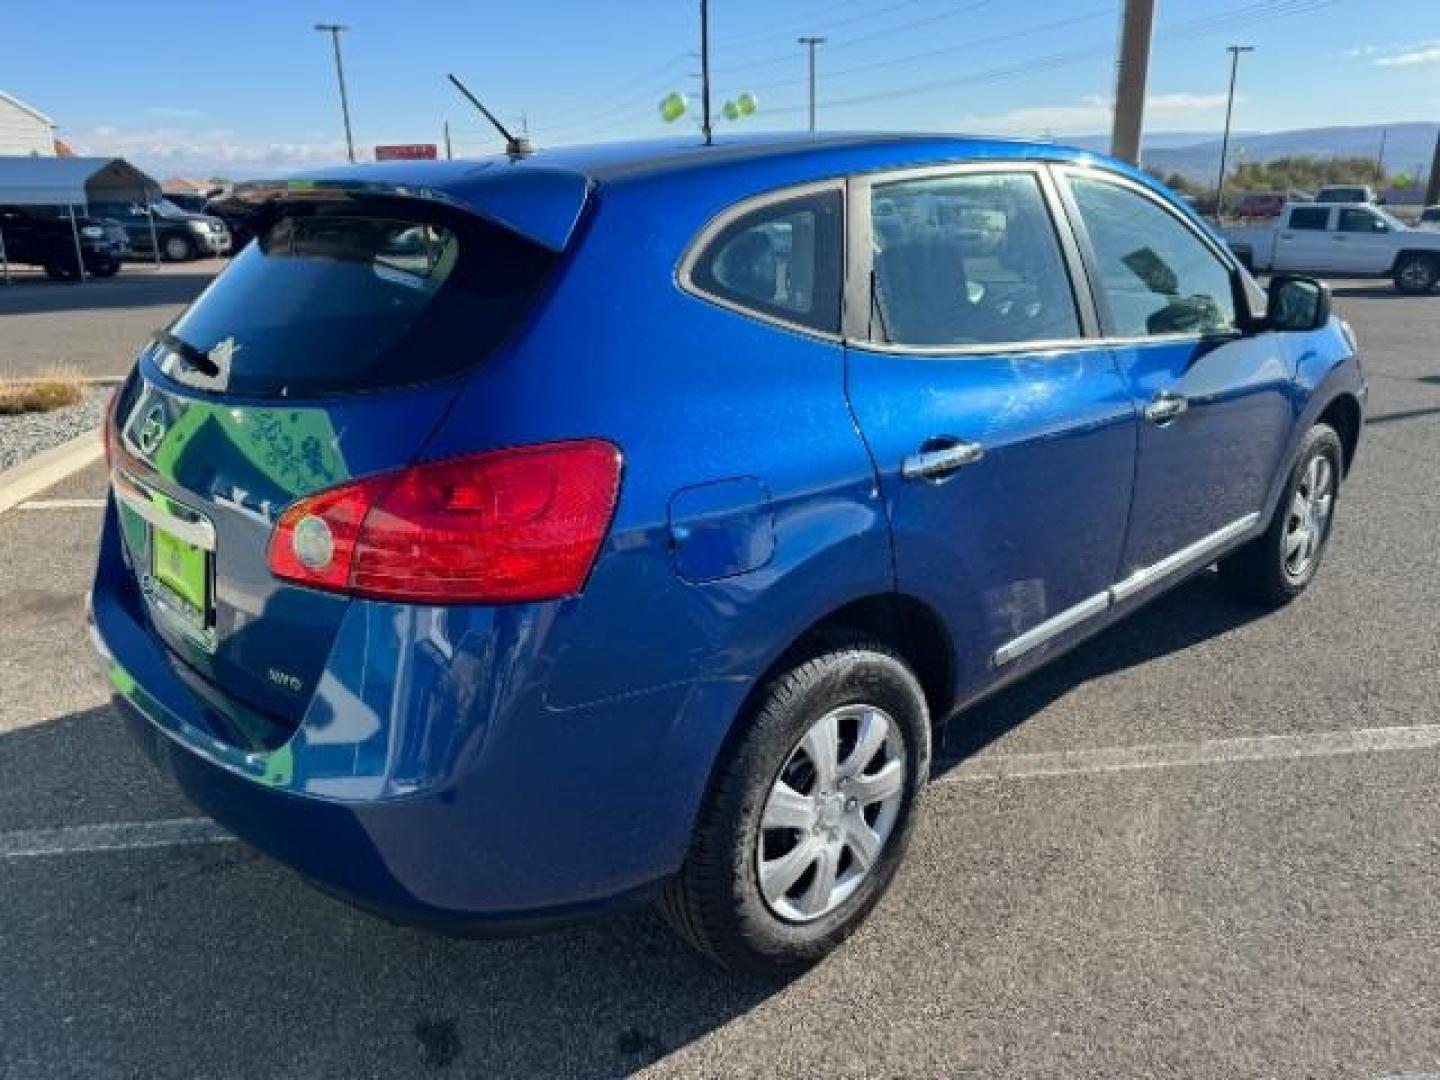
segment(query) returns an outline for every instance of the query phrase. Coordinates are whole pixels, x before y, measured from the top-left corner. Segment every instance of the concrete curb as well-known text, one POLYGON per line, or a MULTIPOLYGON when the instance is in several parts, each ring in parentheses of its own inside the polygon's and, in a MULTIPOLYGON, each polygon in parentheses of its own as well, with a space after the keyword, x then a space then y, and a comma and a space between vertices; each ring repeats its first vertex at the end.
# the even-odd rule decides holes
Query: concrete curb
POLYGON ((0 473, 0 515, 102 458, 104 452, 98 427, 59 445, 40 453, 0 473))

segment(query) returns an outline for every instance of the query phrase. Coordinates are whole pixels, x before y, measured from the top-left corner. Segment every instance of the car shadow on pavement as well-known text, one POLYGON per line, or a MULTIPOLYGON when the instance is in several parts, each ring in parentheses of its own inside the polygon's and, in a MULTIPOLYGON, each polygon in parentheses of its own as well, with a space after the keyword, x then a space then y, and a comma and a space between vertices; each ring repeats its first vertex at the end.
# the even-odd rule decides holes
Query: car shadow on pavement
MULTIPOLYGON (((1387 281, 1377 282, 1373 284, 1359 284, 1332 286, 1332 297, 1340 299, 1371 299, 1413 302, 1426 300, 1426 296, 1418 296, 1402 293, 1387 281)), ((1440 293, 1431 293, 1430 296, 1436 296, 1440 293)))
POLYGON ((936 776, 958 765, 1084 683, 1177 652, 1237 628, 1266 614, 1265 610, 1234 598, 1220 581, 1218 573, 1211 570, 1198 575, 1063 656, 975 706, 951 716, 944 726, 933 772, 936 776))
MULTIPOLYGON (((642 908, 537 936, 505 939, 455 938, 388 924, 326 896, 239 842, 0 859, 0 1074, 61 1075, 547 1076, 618 1076, 645 1067, 756 1007, 785 984, 724 973, 692 954, 653 911, 642 908)), ((192 815, 131 745, 113 710, 103 706, 0 736, 0 772, 25 791, 0 796, 0 832, 102 822, 146 821, 192 815)))
POLYGON ((186 272, 158 273, 146 268, 125 268, 114 278, 90 280, 83 286, 68 282, 28 281, 0 287, 0 315, 35 314, 100 310, 110 310, 190 303, 215 278, 215 272, 186 272))

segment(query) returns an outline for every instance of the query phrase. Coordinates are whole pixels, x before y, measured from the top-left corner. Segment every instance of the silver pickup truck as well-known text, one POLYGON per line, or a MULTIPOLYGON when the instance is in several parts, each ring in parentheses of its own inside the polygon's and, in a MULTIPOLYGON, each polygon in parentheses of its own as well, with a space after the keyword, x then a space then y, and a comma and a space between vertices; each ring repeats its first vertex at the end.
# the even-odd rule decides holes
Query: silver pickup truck
POLYGON ((1316 202, 1288 204, 1273 224, 1250 227, 1222 227, 1219 231, 1240 260, 1255 272, 1297 273, 1353 277, 1390 277, 1402 293, 1423 294, 1432 291, 1440 280, 1440 233, 1411 228, 1378 206, 1316 202))

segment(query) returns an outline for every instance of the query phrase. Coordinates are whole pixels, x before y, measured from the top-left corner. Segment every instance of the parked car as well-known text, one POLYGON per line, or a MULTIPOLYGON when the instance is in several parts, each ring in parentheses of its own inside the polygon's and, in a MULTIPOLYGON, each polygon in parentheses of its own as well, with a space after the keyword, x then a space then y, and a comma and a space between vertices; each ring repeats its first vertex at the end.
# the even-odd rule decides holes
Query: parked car
POLYGON ((185 211, 164 198, 148 206, 136 203, 102 202, 90 204, 90 212, 115 220, 125 229, 133 256, 153 258, 152 229, 162 257, 167 261, 182 262, 197 258, 224 254, 230 250, 231 238, 223 222, 216 217, 185 211))
POLYGON ((1271 218, 1279 216, 1288 202, 1292 201, 1285 193, 1271 192, 1253 192, 1243 195, 1236 205, 1235 213, 1241 218, 1271 218))
POLYGON ((1373 188, 1367 185, 1334 185, 1321 188, 1316 194, 1315 201, 1321 203, 1344 204, 1383 205, 1385 201, 1373 188))
POLYGON ((1433 205, 1423 208, 1417 227, 1422 230, 1440 232, 1440 205, 1433 205))
POLYGON ((237 255, 254 237, 254 233, 243 212, 238 209, 234 203, 225 196, 218 196, 207 201, 204 211, 207 215, 223 220, 231 239, 231 245, 226 255, 237 255))
POLYGON ((67 211, 50 207, 0 206, 0 238, 6 261, 42 267, 50 278, 57 280, 72 280, 79 277, 82 263, 86 273, 99 277, 109 277, 118 272, 122 260, 128 252, 124 231, 112 222, 78 215, 73 226, 67 211), (77 233, 80 245, 80 257, 76 251, 77 233))
POLYGON ((1377 206, 1315 203, 1288 206, 1279 223, 1257 227, 1224 227, 1219 231, 1244 264, 1253 271, 1295 272, 1360 277, 1390 277, 1399 291, 1409 294, 1428 294, 1440 280, 1440 235, 1412 228, 1377 206))
POLYGON ((1356 452, 1366 391, 1353 338, 1316 280, 1277 279, 1266 297, 1223 245, 1171 195, 1128 166, 1046 144, 940 138, 799 136, 690 147, 611 146, 542 153, 502 164, 410 162, 337 169, 239 191, 259 235, 192 306, 142 350, 105 424, 112 486, 90 606, 94 637, 134 736, 197 804, 239 835, 334 893, 395 919, 461 929, 516 929, 658 895, 676 929, 708 956, 736 967, 783 970, 814 962, 854 930, 888 887, 913 830, 931 763, 933 724, 1045 664, 1211 564, 1240 595, 1274 606, 1303 592, 1321 565, 1343 477, 1356 452), (972 220, 925 212, 939 200, 984 207, 1004 257, 966 258, 972 220))

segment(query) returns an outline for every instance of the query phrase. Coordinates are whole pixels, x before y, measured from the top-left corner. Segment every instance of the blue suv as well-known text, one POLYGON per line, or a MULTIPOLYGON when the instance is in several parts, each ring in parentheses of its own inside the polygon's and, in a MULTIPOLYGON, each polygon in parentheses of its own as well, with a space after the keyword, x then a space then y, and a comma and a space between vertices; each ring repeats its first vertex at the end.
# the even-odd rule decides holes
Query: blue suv
POLYGON ((1317 281, 1276 278, 1266 295, 1188 208, 1143 175, 1116 162, 1047 144, 871 134, 587 148, 484 161, 359 166, 241 189, 228 206, 257 236, 189 310, 145 347, 106 424, 112 486, 91 605, 93 635, 134 736, 195 803, 240 836, 333 893, 397 920, 480 932, 560 921, 655 896, 680 932, 710 957, 733 967, 776 969, 813 963, 856 928, 891 882, 917 819, 936 723, 1054 658, 1208 565, 1256 602, 1285 603, 1316 575, 1361 427, 1365 387, 1352 337, 1317 281))

